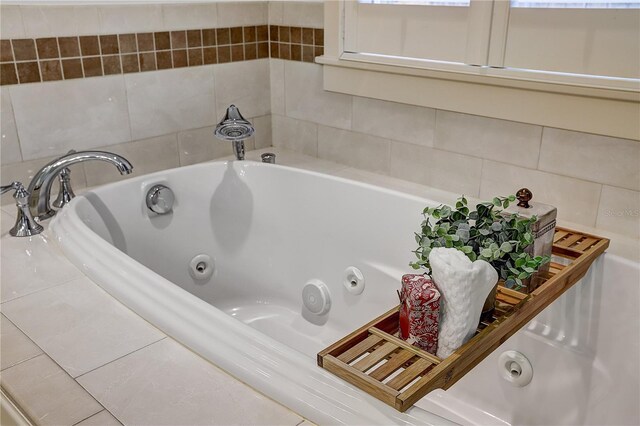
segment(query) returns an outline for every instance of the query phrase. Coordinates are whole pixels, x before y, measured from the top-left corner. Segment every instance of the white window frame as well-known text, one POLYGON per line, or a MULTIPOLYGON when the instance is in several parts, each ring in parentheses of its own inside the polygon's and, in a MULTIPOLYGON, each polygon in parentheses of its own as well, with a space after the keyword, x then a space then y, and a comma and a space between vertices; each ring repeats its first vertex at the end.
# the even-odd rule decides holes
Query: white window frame
POLYGON ((508 0, 495 2, 494 11, 478 8, 473 14, 494 13, 493 24, 489 30, 491 39, 488 50, 484 45, 467 51, 480 57, 485 54, 489 65, 480 67, 462 64, 348 52, 344 47, 345 18, 354 6, 353 0, 325 1, 325 54, 316 61, 324 65, 325 89, 350 94, 518 121, 639 140, 640 134, 640 80, 633 79, 498 68, 504 63, 505 44, 509 9, 508 0), (402 90, 403 85, 412 85, 412 91, 402 90))

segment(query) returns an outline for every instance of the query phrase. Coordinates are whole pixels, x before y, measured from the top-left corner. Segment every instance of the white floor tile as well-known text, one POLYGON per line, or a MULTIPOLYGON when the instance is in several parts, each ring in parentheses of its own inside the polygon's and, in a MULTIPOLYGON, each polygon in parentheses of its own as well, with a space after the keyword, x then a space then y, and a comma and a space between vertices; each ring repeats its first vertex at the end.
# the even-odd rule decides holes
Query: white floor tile
POLYGON ((21 238, 6 236, 0 241, 2 263, 1 261, 0 302, 5 302, 44 289, 61 284, 82 276, 81 272, 72 264, 65 257, 59 250, 55 243, 43 234, 30 237, 21 237, 21 238))
POLYGON ((23 297, 4 304, 2 308, 3 313, 74 378, 149 344, 163 338, 163 334, 122 305, 98 287, 87 278, 81 278, 71 282, 23 297))
POLYGON ((102 406, 97 402, 76 382, 47 356, 43 354, 34 358, 2 371, 2 386, 31 419, 40 425, 72 425, 102 410, 102 406))
POLYGON ((12 323, 3 315, 0 315, 0 369, 2 370, 34 357, 42 353, 41 349, 36 345, 12 323))
POLYGON ((78 378, 79 382, 112 413, 125 424, 184 425, 209 425, 213 424, 236 425, 297 425, 303 419, 297 415, 254 391, 242 383, 234 379, 172 340, 165 339, 78 378))

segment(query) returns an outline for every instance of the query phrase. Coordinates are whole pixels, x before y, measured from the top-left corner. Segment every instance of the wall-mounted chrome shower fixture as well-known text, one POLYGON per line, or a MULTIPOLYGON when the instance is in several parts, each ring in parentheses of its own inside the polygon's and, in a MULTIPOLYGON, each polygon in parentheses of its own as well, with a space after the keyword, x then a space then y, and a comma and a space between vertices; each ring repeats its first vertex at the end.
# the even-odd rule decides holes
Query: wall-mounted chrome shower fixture
POLYGON ((244 160, 244 140, 250 137, 254 132, 254 128, 251 123, 242 116, 238 108, 234 105, 230 105, 227 110, 225 115, 221 121, 217 124, 215 131, 215 136, 222 140, 233 142, 233 148, 235 156, 239 160, 244 160))

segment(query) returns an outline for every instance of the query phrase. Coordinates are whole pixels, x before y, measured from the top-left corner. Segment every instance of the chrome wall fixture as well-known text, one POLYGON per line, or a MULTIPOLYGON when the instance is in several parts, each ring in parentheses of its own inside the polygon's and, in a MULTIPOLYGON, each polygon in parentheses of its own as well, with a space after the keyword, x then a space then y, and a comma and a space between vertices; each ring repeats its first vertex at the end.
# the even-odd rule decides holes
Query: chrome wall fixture
POLYGON ((237 160, 244 160, 245 154, 244 140, 252 136, 255 130, 251 123, 242 116, 238 108, 234 105, 230 105, 227 109, 226 113, 222 120, 217 125, 215 131, 215 136, 222 140, 233 142, 233 149, 237 160))

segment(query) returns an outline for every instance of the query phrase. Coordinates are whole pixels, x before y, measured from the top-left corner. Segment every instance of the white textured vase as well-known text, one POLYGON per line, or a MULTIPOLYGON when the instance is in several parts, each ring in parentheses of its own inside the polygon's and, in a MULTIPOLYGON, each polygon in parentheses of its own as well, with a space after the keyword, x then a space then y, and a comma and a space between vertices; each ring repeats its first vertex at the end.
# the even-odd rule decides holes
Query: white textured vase
POLYGON ((430 251, 429 259, 433 279, 442 295, 440 325, 437 356, 441 358, 447 357, 471 338, 474 334, 479 322, 483 305, 488 295, 497 282, 498 275, 495 269, 488 262, 481 260, 473 262, 461 251, 451 248, 435 248, 430 251))

